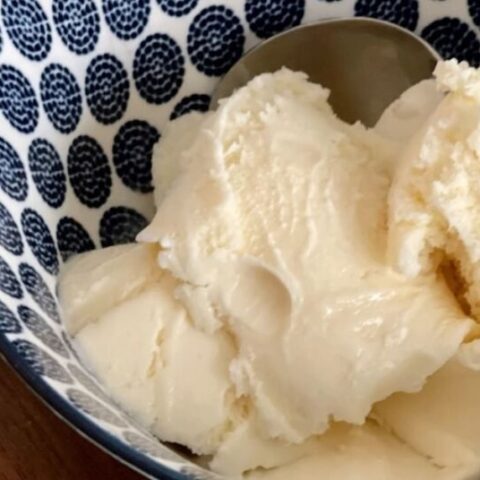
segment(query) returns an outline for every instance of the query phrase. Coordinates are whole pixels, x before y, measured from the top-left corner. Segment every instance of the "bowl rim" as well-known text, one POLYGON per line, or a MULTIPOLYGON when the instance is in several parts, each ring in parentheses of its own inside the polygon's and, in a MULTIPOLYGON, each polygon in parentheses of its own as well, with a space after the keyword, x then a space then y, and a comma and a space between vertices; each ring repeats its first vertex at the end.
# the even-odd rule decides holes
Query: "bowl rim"
POLYGON ((138 473, 153 480, 191 480, 190 475, 173 470, 150 458, 145 454, 126 444, 97 425, 74 407, 44 380, 42 376, 34 372, 23 357, 17 352, 4 334, 0 333, 0 355, 6 363, 18 376, 29 390, 58 417, 84 438, 114 458, 138 473))

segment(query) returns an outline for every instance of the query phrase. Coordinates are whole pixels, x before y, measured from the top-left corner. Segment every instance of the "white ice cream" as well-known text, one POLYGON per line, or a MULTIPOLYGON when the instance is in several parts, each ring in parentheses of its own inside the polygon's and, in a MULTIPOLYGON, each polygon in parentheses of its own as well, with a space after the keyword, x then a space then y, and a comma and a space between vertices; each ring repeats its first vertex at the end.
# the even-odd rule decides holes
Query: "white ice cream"
MULTIPOLYGON (((398 153, 438 104, 447 102, 426 81, 405 94, 385 113, 374 131, 340 121, 330 109, 327 90, 308 82, 303 74, 285 70, 258 77, 221 104, 216 112, 186 115, 167 126, 156 152, 153 167, 157 215, 137 239, 144 244, 116 247, 80 256, 69 263, 61 277, 60 294, 69 329, 88 365, 110 390, 114 398, 161 439, 183 444, 195 453, 211 455, 210 468, 220 473, 268 480, 329 478, 387 480, 406 478, 454 480, 478 466, 480 454, 473 429, 464 440, 462 426, 441 424, 444 435, 429 451, 424 445, 434 441, 433 426, 444 410, 440 403, 422 429, 417 425, 420 391, 428 379, 425 391, 459 359, 462 350, 472 384, 480 383, 480 373, 471 368, 478 357, 461 344, 476 333, 475 323, 463 312, 436 265, 412 271, 402 265, 419 264, 421 255, 410 247, 409 230, 397 229, 412 202, 405 194, 408 165, 396 173, 398 153), (457 461, 436 461, 446 453, 444 437, 456 442, 451 451, 473 453, 457 456, 457 461), (367 418, 375 404, 374 418, 393 429, 408 446, 367 418), (411 398, 414 406, 400 410, 397 398, 411 398), (397 423, 415 433, 403 434, 397 423), (396 192, 389 192, 393 176, 396 192)), ((409 152, 423 139, 419 134, 409 152)), ((465 399, 467 411, 474 400, 465 399)))
POLYGON ((397 391, 414 391, 455 352, 471 326, 444 285, 433 276, 409 281, 385 268, 386 236, 386 201, 393 159, 390 144, 359 125, 350 126, 337 119, 327 103, 327 90, 307 82, 304 75, 283 70, 271 75, 261 75, 224 102, 217 112, 206 115, 200 123, 194 116, 189 143, 173 149, 173 137, 178 138, 175 123, 165 132, 166 152, 159 145, 158 164, 176 163, 180 170, 164 194, 152 224, 138 236, 140 241, 160 243, 159 264, 180 280, 178 293, 196 327, 208 333, 220 327, 227 328, 238 343, 238 351, 230 369, 237 393, 249 397, 265 435, 297 443, 326 430, 331 419, 362 424, 374 403, 397 391))
POLYGON ((440 268, 447 268, 457 284, 458 293, 476 317, 480 316, 480 271, 478 264, 480 257, 480 184, 477 180, 480 176, 480 71, 453 60, 439 64, 436 70, 439 85, 449 93, 435 111, 429 120, 417 134, 403 155, 400 166, 390 193, 389 236, 389 259, 399 271, 413 278, 440 268))

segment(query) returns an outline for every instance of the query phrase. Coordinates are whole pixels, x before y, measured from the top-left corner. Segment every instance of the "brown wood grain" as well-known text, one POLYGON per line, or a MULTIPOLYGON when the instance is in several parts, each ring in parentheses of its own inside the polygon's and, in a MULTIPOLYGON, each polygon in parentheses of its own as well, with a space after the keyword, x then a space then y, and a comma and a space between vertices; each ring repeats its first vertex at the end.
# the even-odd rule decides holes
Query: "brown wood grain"
POLYGON ((12 369, 0 358, 0 480, 101 480, 105 479, 126 480, 139 480, 143 478, 91 444, 53 414, 24 384, 12 369))

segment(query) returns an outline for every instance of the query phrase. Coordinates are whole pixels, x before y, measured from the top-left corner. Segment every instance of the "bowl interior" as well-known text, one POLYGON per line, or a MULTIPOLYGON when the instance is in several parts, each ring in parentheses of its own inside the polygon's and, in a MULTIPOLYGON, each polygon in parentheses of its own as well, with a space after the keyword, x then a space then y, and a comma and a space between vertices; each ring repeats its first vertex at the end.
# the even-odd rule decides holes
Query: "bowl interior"
MULTIPOLYGON (((480 23, 480 4, 475 0, 461 1, 415 0, 1 0, 0 29, 0 351, 44 400, 79 430, 113 454, 154 479, 164 474, 172 478, 219 478, 160 443, 121 411, 80 363, 63 329, 55 293, 56 277, 62 263, 72 255, 95 248, 132 241, 153 214, 151 167, 152 146, 158 141, 167 122, 192 110, 205 111, 209 108, 210 95, 218 79, 250 48, 260 41, 299 24, 330 17, 369 16, 394 22, 421 35, 445 57, 456 57, 477 66, 480 62, 478 30, 480 23)), ((321 62, 321 45, 316 47, 321 62)))

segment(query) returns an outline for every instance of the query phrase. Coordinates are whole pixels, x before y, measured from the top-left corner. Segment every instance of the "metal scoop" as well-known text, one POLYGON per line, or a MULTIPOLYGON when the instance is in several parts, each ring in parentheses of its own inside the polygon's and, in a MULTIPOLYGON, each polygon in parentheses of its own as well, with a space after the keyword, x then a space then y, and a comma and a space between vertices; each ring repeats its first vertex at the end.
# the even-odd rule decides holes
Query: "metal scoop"
POLYGON ((366 18, 334 19, 301 26, 275 36, 255 47, 242 57, 219 82, 212 99, 212 108, 216 108, 218 100, 228 96, 258 74, 275 71, 284 66, 294 70, 306 72, 311 80, 331 90, 330 103, 339 117, 348 122, 360 121, 367 126, 373 126, 387 106, 409 87, 422 80, 431 77, 434 67, 440 56, 424 41, 411 32, 388 22, 366 18))

